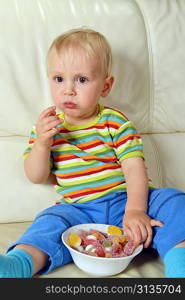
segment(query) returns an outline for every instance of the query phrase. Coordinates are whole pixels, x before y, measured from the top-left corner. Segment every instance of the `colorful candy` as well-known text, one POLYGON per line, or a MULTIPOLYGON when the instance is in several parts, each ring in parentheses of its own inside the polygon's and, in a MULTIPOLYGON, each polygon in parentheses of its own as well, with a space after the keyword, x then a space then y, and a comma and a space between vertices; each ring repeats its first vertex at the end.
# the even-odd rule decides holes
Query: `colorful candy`
POLYGON ((113 225, 109 225, 108 228, 107 233, 111 235, 118 235, 118 236, 122 235, 122 230, 118 227, 113 225))
POLYGON ((77 247, 81 245, 81 240, 80 236, 76 233, 71 233, 69 237, 69 241, 68 241, 70 246, 73 247, 77 247))
POLYGON ((123 234, 121 229, 117 226, 109 225, 107 229, 107 233, 102 232, 92 229, 88 231, 81 231, 77 233, 70 233, 68 241, 69 245, 76 250, 89 255, 93 256, 110 258, 113 257, 121 257, 128 256, 132 254, 135 248, 132 242, 127 240, 123 234))

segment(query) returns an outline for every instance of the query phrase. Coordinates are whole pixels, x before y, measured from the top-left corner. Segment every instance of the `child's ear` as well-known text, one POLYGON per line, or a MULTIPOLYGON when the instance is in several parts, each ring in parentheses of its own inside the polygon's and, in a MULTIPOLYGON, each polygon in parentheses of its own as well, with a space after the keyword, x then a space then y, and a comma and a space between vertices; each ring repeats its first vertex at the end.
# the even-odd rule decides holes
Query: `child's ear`
POLYGON ((101 95, 102 97, 106 97, 109 93, 111 89, 114 82, 114 77, 112 76, 108 76, 105 80, 103 89, 101 95))

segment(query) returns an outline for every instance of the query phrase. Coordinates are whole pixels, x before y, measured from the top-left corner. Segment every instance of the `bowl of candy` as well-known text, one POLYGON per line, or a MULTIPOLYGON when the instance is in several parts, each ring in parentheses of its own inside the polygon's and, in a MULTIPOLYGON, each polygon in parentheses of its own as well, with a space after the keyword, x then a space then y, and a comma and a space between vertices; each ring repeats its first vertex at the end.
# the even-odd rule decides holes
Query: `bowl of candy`
POLYGON ((143 249, 143 244, 135 247, 132 241, 127 240, 122 231, 119 227, 112 225, 101 224, 91 223, 86 224, 82 224, 73 226, 67 229, 62 235, 62 240, 64 244, 68 249, 71 255, 74 262, 78 268, 87 273, 97 277, 105 277, 114 275, 119 273, 123 271, 127 267, 134 257, 138 255, 143 249))

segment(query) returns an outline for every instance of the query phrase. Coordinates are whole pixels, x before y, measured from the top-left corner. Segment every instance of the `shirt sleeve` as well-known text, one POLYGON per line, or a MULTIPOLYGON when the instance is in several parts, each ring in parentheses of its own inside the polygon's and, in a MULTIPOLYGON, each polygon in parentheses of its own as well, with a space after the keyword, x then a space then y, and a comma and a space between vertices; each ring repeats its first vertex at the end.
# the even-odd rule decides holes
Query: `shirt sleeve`
MULTIPOLYGON (((35 125, 34 125, 31 130, 28 140, 28 144, 27 148, 23 151, 23 158, 25 159, 30 153, 33 147, 35 140, 36 142, 37 136, 36 129, 35 125)), ((50 167, 52 170, 53 166, 53 162, 52 153, 50 156, 50 167)))
POLYGON ((127 121, 119 127, 116 131, 114 138, 114 142, 116 154, 120 162, 127 158, 139 156, 144 158, 143 144, 142 141, 141 137, 134 126, 132 122, 128 121, 127 121))
POLYGON ((23 158, 26 158, 28 156, 32 149, 33 145, 37 138, 36 129, 34 125, 31 130, 31 132, 29 136, 28 142, 28 146, 27 147, 24 151, 23 154, 23 158))

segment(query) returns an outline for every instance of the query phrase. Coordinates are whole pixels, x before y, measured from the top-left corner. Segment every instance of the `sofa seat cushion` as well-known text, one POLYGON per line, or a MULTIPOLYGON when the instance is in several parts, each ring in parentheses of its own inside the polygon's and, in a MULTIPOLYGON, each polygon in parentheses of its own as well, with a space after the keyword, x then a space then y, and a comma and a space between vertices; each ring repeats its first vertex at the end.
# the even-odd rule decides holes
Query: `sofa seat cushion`
MULTIPOLYGON (((163 270, 163 265, 157 253, 150 249, 146 249, 139 256, 135 257, 128 267, 121 273, 111 277, 126 278, 151 278, 155 277, 156 278, 160 278, 164 277, 163 270)), ((0 224, 0 253, 3 254, 6 252, 6 248, 18 238, 28 227, 32 223, 28 222, 18 223, 5 223, 0 224)), ((90 275, 85 273, 76 267, 74 263, 69 264, 58 268, 46 275, 38 276, 41 278, 47 277, 50 278, 84 278, 91 277, 90 275)))

